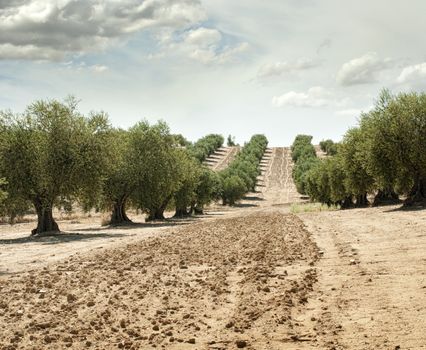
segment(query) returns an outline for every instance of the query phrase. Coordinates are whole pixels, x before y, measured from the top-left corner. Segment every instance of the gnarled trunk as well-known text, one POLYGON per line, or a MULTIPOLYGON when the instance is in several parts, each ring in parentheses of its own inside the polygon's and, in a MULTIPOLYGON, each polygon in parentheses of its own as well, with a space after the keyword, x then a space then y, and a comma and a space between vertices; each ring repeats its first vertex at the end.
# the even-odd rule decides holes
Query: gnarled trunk
POLYGON ((422 205, 426 205, 426 179, 418 178, 408 196, 404 203, 405 206, 422 205))
POLYGON ((372 206, 378 206, 384 204, 391 204, 399 202, 399 197, 397 193, 391 188, 386 188, 388 189, 380 189, 375 196, 372 206))
POLYGON ((123 197, 118 200, 114 202, 110 221, 110 225, 117 225, 126 223, 130 223, 132 222, 128 217, 126 213, 126 197, 123 197))
POLYGON ((165 200, 159 208, 157 208, 150 210, 149 215, 147 219, 147 221, 161 220, 165 220, 164 213, 165 210, 172 197, 172 196, 167 197, 165 200))
POLYGON ((149 214, 146 220, 149 221, 159 220, 163 220, 165 219, 164 215, 164 211, 161 211, 160 209, 156 209, 154 210, 149 212, 149 214))
POLYGON ((201 206, 195 206, 193 209, 193 213, 196 215, 204 215, 204 208, 201 206))
POLYGON ((59 232, 59 228, 56 222, 53 217, 52 208, 53 206, 51 202, 47 204, 39 198, 36 198, 33 203, 36 210, 37 216, 37 227, 31 231, 31 235, 37 235, 49 232, 59 232))
POLYGON ((176 213, 175 211, 174 217, 181 218, 190 216, 190 212, 185 208, 176 208, 176 213))
POLYGON ((356 196, 356 201, 355 205, 358 207, 363 207, 368 206, 369 203, 367 197, 367 193, 365 193, 356 196))
POLYGON ((344 200, 341 201, 341 206, 340 204, 341 209, 347 209, 353 207, 353 201, 351 196, 346 197, 344 200))

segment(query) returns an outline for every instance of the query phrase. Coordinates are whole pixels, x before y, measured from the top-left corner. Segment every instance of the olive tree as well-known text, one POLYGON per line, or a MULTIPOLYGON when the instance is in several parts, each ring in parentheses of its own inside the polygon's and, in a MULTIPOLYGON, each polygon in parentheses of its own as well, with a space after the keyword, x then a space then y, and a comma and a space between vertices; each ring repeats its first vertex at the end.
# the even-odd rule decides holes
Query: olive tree
POLYGON ((370 175, 366 169, 367 159, 369 155, 366 143, 366 134, 359 128, 352 128, 347 131, 341 144, 339 150, 339 156, 342 158, 345 175, 344 183, 347 190, 350 193, 355 197, 357 206, 363 206, 368 204, 367 195, 375 189, 375 183, 374 178, 370 175))
POLYGON ((178 189, 174 194, 174 201, 176 210, 175 217, 183 217, 191 215, 191 206, 196 200, 196 191, 199 184, 202 173, 202 168, 200 163, 185 150, 181 149, 180 150, 176 150, 177 162, 180 168, 176 175, 180 177, 180 184, 178 189))
POLYGON ((67 198, 84 196, 86 201, 96 197, 96 192, 100 190, 105 164, 104 158, 107 153, 106 135, 109 129, 107 117, 101 113, 85 117, 77 111, 77 103, 71 98, 64 102, 60 102, 56 100, 38 101, 30 105, 23 114, 14 114, 10 112, 4 112, 0 113, 1 135, 2 141, 0 145, 0 172, 6 179, 7 201, 21 201, 30 202, 34 207, 37 214, 37 226, 31 234, 40 234, 51 231, 60 231, 53 217, 52 209, 61 198, 67 198))
POLYGON ((170 133, 169 127, 163 121, 151 126, 146 120, 138 123, 129 130, 129 159, 131 176, 136 179, 135 189, 131 196, 132 201, 141 209, 148 214, 148 220, 160 220, 164 219, 164 212, 176 191, 178 190, 181 183, 181 168, 179 162, 179 148, 176 147, 175 138, 170 133))
POLYGON ((426 93, 402 93, 388 98, 384 108, 376 108, 369 116, 364 116, 361 122, 369 130, 370 152, 369 167, 381 184, 387 187, 392 184, 399 193, 404 193, 408 196, 404 204, 409 205, 426 202, 426 93))
POLYGON ((111 216, 109 224, 114 225, 122 224, 131 222, 126 213, 126 208, 128 201, 136 186, 136 180, 131 169, 141 163, 141 161, 137 164, 131 164, 129 158, 130 147, 129 138, 129 132, 119 129, 114 129, 109 134, 109 143, 110 156, 107 160, 106 174, 101 197, 101 207, 105 210, 111 211, 111 216))

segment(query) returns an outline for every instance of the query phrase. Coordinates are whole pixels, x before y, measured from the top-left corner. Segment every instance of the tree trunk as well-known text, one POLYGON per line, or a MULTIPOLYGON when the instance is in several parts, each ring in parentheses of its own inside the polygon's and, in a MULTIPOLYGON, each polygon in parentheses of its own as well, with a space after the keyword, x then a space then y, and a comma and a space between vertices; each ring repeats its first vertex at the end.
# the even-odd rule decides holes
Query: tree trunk
POLYGON ((174 217, 179 218, 187 217, 191 215, 190 214, 187 210, 186 208, 176 208, 176 213, 175 211, 174 217))
POLYGON ((197 206, 196 205, 193 209, 194 214, 197 215, 204 215, 204 211, 203 207, 197 206))
POLYGON ((159 209, 154 209, 154 210, 149 212, 148 218, 146 220, 148 221, 163 220, 165 219, 164 215, 164 211, 162 211, 159 209))
POLYGON ((422 205, 426 205, 426 180, 424 179, 419 178, 416 182, 407 198, 404 203, 404 206, 422 205))
POLYGON ((356 201, 355 205, 358 207, 363 207, 368 206, 369 203, 367 197, 367 193, 365 193, 356 196, 356 201))
POLYGON ((37 198, 33 203, 35 207, 37 215, 37 227, 31 231, 31 235, 37 235, 49 232, 59 232, 59 228, 56 222, 53 217, 52 208, 53 205, 51 204, 46 205, 41 199, 37 198))
POLYGON ((350 196, 346 197, 343 201, 342 199, 341 205, 341 209, 347 209, 353 207, 353 203, 352 198, 353 197, 350 196))
POLYGON ((376 195, 373 202, 372 206, 378 206, 384 204, 389 204, 398 203, 399 201, 399 197, 397 193, 391 188, 386 188, 388 189, 380 189, 376 195))
POLYGON ((123 197, 119 200, 115 201, 113 207, 110 221, 109 225, 117 225, 126 223, 130 223, 132 222, 128 217, 125 210, 126 204, 126 199, 127 198, 123 197))
POLYGON ((168 196, 170 197, 166 198, 162 205, 158 208, 156 208, 150 211, 148 216, 147 221, 161 220, 165 220, 164 213, 165 210, 172 197, 173 196, 168 196))

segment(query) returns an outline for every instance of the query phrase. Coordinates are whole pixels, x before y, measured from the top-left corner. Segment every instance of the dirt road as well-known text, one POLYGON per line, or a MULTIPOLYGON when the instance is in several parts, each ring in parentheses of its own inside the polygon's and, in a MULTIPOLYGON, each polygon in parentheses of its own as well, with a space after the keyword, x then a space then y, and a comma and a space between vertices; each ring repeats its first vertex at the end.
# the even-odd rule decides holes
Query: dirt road
POLYGON ((235 146, 232 147, 222 147, 220 148, 214 153, 206 159, 205 164, 207 164, 212 170, 216 171, 220 171, 226 168, 229 164, 235 157, 238 153, 241 147, 235 146))
POLYGON ((267 150, 261 164, 262 166, 262 177, 261 175, 258 189, 262 194, 264 202, 262 202, 263 206, 271 206, 288 205, 299 202, 301 201, 301 197, 298 193, 292 178, 293 163, 291 157, 291 152, 289 148, 280 147, 267 150))
POLYGON ((141 224, 129 228, 103 229, 89 219, 78 224, 62 223, 70 236, 58 242, 26 240, 30 225, 26 224, 12 228, 2 227, 0 266, 10 272, 0 279, 0 349, 157 349, 287 349, 426 349, 426 210, 400 211, 397 206, 348 210, 289 214, 291 203, 302 202, 291 179, 292 165, 289 150, 285 148, 267 149, 262 162, 262 172, 257 193, 252 194, 237 208, 212 207, 206 218, 155 226, 141 224))
POLYGON ((390 207, 358 209, 333 212, 310 213, 299 215, 306 224, 324 255, 317 265, 319 282, 307 308, 313 308, 317 320, 318 340, 321 348, 352 349, 426 349, 426 211, 401 211, 395 205, 390 207))

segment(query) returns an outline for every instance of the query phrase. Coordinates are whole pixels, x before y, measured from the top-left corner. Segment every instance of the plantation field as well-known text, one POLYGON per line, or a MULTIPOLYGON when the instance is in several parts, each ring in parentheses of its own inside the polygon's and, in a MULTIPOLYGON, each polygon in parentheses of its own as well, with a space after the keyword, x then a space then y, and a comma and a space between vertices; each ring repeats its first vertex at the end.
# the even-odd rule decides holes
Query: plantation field
POLYGON ((0 268, 0 349, 7 349, 118 349, 238 349, 420 349, 425 347, 426 309, 426 210, 400 210, 398 206, 331 211, 310 211, 291 214, 292 204, 309 205, 297 193, 291 175, 293 166, 289 148, 271 148, 266 150, 260 163, 262 171, 256 189, 234 207, 209 206, 204 216, 154 223, 143 223, 145 217, 133 216, 135 225, 108 228, 100 226, 100 215, 61 222, 62 236, 29 238, 28 233, 34 223, 0 226, 1 241, 0 268))

